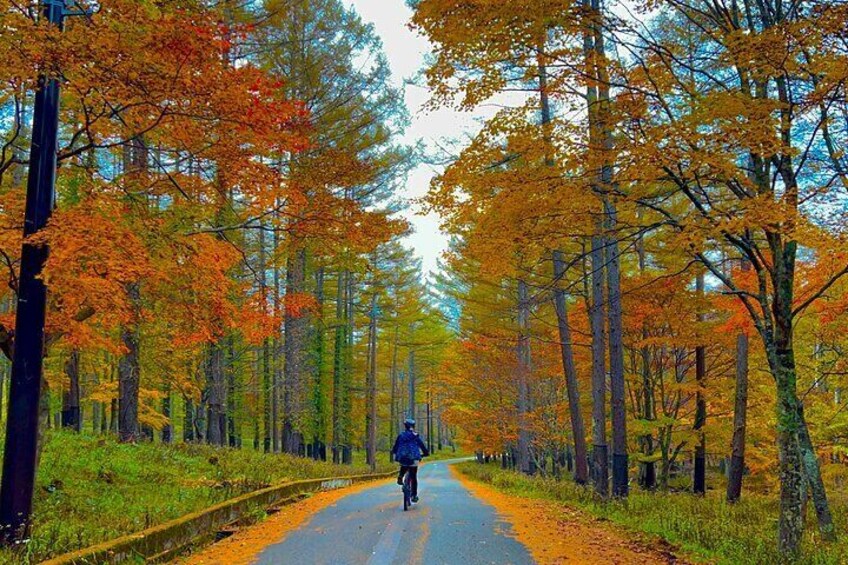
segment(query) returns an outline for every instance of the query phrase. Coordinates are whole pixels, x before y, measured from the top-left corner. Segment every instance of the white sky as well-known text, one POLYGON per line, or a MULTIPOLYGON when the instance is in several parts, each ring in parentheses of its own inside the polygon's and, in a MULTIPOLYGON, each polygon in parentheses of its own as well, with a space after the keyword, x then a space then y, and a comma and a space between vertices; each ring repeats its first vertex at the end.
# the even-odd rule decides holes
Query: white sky
MULTIPOLYGON (((348 0, 366 22, 373 23, 384 44, 384 50, 391 66, 394 81, 399 87, 407 79, 413 78, 423 67, 425 55, 430 51, 430 43, 423 37, 410 30, 407 25, 413 13, 402 0, 348 0)), ((421 109, 430 96, 426 88, 407 84, 404 88, 406 103, 413 120, 403 140, 412 146, 422 139, 431 149, 440 139, 457 137, 463 131, 474 129, 475 121, 473 116, 446 110, 426 112, 421 109)), ((407 238, 406 245, 413 248, 422 261, 425 274, 437 270, 437 261, 447 246, 447 236, 439 230, 439 218, 433 214, 422 216, 419 207, 412 205, 403 215, 412 223, 415 232, 407 238)), ((438 171, 431 165, 421 164, 410 175, 404 196, 408 199, 418 198, 426 194, 431 179, 438 171)))

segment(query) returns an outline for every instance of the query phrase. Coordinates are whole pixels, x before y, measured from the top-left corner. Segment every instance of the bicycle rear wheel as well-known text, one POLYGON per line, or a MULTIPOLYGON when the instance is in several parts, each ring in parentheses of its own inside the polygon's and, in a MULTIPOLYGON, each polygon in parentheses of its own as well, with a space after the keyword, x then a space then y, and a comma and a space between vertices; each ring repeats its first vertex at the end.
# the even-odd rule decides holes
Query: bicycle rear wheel
POLYGON ((403 510, 407 512, 411 504, 411 488, 409 482, 409 475, 408 473, 404 476, 402 489, 403 491, 403 510))

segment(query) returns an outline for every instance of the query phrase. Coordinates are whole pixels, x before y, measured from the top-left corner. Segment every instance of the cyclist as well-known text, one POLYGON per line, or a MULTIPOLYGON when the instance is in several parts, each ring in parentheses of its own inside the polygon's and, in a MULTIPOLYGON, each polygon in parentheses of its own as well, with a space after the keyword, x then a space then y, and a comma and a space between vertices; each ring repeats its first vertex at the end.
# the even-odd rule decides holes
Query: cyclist
POLYGON ((405 473, 409 472, 412 502, 418 503, 418 483, 417 478, 418 464, 421 459, 429 455, 429 451, 420 437, 415 431, 415 420, 408 418, 404 422, 405 430, 399 434, 392 449, 392 454, 396 462, 400 463, 400 469, 397 482, 402 486, 405 473))

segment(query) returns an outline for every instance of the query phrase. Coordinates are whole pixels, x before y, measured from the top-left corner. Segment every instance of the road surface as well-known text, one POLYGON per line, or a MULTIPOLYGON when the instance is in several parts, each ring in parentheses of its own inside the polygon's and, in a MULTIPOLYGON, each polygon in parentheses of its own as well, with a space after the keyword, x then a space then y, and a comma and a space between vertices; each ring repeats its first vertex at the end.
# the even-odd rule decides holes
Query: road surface
POLYGON ((425 464, 419 471, 419 495, 422 501, 407 512, 402 511, 402 492, 397 484, 376 487, 348 496, 315 514, 307 523, 278 543, 267 546, 258 556, 256 563, 264 565, 307 564, 348 565, 462 564, 475 565, 504 564, 529 564, 534 562, 526 548, 511 537, 511 526, 499 519, 494 509, 476 498, 452 475, 445 461, 425 464))

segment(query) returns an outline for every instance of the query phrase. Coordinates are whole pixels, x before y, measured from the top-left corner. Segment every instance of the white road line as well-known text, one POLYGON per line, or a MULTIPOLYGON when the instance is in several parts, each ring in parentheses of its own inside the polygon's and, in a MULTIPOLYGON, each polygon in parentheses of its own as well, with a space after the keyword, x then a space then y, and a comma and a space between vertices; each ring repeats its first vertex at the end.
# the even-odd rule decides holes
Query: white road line
POLYGON ((410 523, 403 517, 399 516, 390 520, 382 534, 371 556, 366 565, 391 565, 394 559, 400 544, 403 532, 403 523, 410 523))

